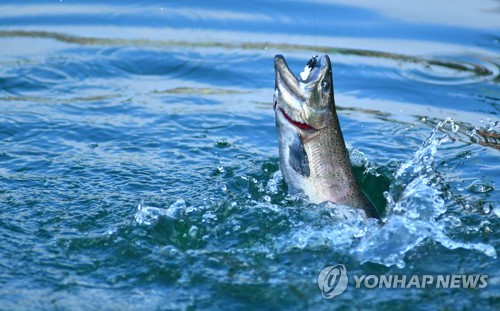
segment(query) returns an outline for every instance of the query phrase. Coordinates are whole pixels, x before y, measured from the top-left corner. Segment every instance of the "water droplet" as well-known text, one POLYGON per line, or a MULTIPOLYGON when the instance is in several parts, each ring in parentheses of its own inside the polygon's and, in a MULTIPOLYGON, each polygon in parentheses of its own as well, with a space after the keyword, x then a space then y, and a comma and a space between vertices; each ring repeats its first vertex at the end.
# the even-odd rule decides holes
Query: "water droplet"
POLYGON ((188 233, 191 238, 196 238, 197 232, 198 234, 199 228, 197 226, 193 225, 189 230, 189 232, 188 233))
POLYGON ((474 193, 486 193, 491 191, 494 190, 494 187, 480 180, 475 180, 466 188, 470 189, 468 190, 474 193))
POLYGON ((264 193, 265 189, 263 184, 262 182, 258 184, 258 191, 262 193, 263 191, 264 193))
POLYGON ((470 137, 472 138, 475 134, 476 135, 477 128, 471 130, 467 132, 466 132, 469 136, 470 137))
POLYGON ((489 203, 485 203, 483 206, 483 210, 485 214, 489 214, 491 211, 491 205, 489 203))

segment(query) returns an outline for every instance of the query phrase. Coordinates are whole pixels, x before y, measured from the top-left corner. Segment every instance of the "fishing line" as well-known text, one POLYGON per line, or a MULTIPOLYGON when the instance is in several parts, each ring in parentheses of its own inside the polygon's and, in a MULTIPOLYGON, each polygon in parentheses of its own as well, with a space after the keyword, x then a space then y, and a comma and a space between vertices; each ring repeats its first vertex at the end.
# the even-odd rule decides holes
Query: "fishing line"
POLYGON ((316 0, 313 0, 313 26, 314 30, 315 48, 316 52, 318 52, 317 37, 316 17, 316 0))

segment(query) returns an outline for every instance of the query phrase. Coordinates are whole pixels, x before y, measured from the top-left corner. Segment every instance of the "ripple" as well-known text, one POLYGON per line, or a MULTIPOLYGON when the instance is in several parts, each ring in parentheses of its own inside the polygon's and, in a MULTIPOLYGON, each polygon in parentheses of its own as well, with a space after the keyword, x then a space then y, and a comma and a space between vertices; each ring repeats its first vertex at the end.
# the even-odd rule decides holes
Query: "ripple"
POLYGON ((151 93, 158 94, 181 94, 194 95, 192 94, 201 95, 216 95, 221 94, 225 95, 240 94, 245 94, 249 92, 246 92, 229 89, 206 88, 183 87, 177 87, 163 90, 156 90, 151 93))
MULTIPOLYGON (((430 59, 395 53, 328 46, 315 46, 314 51, 324 53, 331 53, 372 58, 380 58, 398 62, 401 68, 400 75, 408 79, 435 85, 461 85, 494 80, 499 76, 500 70, 494 61, 473 58, 468 60, 430 59)), ((260 51, 270 49, 295 51, 311 51, 311 46, 307 45, 284 43, 259 42, 231 43, 214 40, 210 42, 195 40, 168 40, 134 39, 102 38, 73 36, 54 32, 38 31, 6 30, 0 30, 0 37, 21 37, 53 39, 62 42, 84 45, 115 46, 130 46, 154 48, 221 48, 228 50, 256 50, 260 51)), ((132 55, 120 55, 121 62, 115 65, 126 72, 136 74, 156 74, 168 72, 182 75, 215 69, 209 64, 210 60, 203 55, 191 54, 183 56, 178 56, 177 61, 174 67, 164 66, 172 61, 166 58, 162 59, 162 54, 158 53, 154 55, 143 55, 143 51, 138 51, 121 48, 120 52, 132 53, 132 55), (137 58, 143 59, 142 66, 137 67, 137 58), (128 59, 129 63, 123 63, 123 59, 128 59), (141 72, 137 72, 137 68, 141 68, 141 72)), ((224 52, 225 65, 229 62, 233 64, 251 60, 253 56, 243 55, 236 53, 229 60, 224 52)), ((217 55, 211 58, 218 64, 222 63, 217 55)))
POLYGON ((414 60, 402 63, 403 70, 401 72, 402 76, 409 79, 431 84, 440 85, 459 85, 483 82, 495 79, 499 74, 499 68, 492 62, 475 60, 470 62, 465 61, 441 60, 424 60, 420 61, 414 60))

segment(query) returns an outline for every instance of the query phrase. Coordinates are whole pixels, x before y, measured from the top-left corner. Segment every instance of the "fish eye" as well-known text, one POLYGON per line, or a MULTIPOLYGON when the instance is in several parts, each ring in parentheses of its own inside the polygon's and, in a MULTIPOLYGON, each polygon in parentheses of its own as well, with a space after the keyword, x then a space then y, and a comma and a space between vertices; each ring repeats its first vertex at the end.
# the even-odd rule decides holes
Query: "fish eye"
POLYGON ((327 91, 329 90, 330 84, 328 80, 326 79, 324 79, 321 83, 322 90, 326 92, 327 91))

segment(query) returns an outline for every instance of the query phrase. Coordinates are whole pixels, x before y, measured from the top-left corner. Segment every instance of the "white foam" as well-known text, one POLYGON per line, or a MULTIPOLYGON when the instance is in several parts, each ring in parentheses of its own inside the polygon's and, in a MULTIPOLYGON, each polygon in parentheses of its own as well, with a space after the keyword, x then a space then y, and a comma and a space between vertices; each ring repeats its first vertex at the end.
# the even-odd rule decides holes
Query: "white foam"
POLYGON ((152 225, 156 223, 160 217, 166 217, 172 219, 176 219, 179 210, 186 209, 186 204, 183 199, 179 199, 172 204, 166 209, 149 206, 144 206, 142 203, 138 205, 137 210, 135 217, 136 222, 141 225, 152 225))

